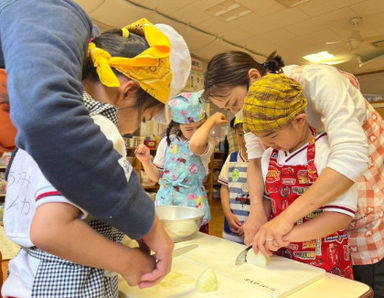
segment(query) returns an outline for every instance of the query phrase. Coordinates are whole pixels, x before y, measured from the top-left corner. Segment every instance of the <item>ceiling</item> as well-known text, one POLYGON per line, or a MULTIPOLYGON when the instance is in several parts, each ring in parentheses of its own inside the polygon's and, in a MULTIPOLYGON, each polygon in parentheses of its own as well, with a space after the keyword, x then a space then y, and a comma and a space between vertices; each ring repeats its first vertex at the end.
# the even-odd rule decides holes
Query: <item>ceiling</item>
MULTIPOLYGON (((85 9, 102 31, 112 28, 119 28, 140 18, 145 17, 153 23, 166 23, 173 26, 186 40, 192 54, 204 59, 208 60, 214 55, 223 51, 247 49, 253 54, 258 62, 264 62, 266 56, 275 50, 282 56, 286 64, 308 64, 301 56, 322 51, 327 51, 341 58, 373 51, 384 50, 384 45, 380 48, 374 47, 370 42, 378 40, 384 40, 384 0, 74 0, 85 9), (363 40, 356 49, 351 49, 347 42, 354 28, 359 30, 363 40), (350 21, 355 17, 359 18, 359 25, 355 28, 350 21), (340 41, 332 44, 325 44, 330 41, 340 41), (225 11, 228 6, 236 9, 225 11), (288 7, 293 4, 297 6, 288 7)), ((360 67, 356 57, 337 66, 342 69, 356 74, 380 70, 384 70, 384 54, 360 67)))

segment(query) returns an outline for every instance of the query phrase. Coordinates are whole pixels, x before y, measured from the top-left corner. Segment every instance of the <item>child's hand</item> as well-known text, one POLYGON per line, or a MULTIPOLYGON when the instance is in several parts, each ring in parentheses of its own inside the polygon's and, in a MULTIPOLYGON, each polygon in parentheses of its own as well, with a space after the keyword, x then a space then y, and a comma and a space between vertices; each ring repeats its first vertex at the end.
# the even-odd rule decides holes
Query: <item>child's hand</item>
POLYGON ((127 265, 124 271, 120 273, 130 286, 134 286, 139 285, 142 275, 148 273, 152 272, 156 267, 156 261, 155 257, 150 255, 145 251, 139 248, 130 248, 132 251, 131 258, 132 262, 127 265))
POLYGON ((211 119, 212 122, 213 120, 214 125, 223 125, 227 123, 228 123, 228 122, 224 114, 220 112, 216 112, 216 113, 210 116, 209 119, 211 119))
POLYGON ((160 221, 156 215, 155 217, 154 223, 148 234, 144 236, 143 240, 146 245, 154 252, 157 260, 155 268, 149 273, 144 274, 141 278, 141 281, 138 287, 143 288, 150 287, 161 281, 166 275, 170 272, 172 264, 172 255, 174 244, 163 227, 160 221))
POLYGON ((232 232, 240 235, 243 234, 242 224, 241 223, 239 219, 232 213, 227 217, 227 219, 230 229, 232 232))
POLYGON ((148 147, 143 144, 140 144, 137 148, 135 152, 135 154, 136 158, 140 160, 142 162, 148 162, 146 161, 150 160, 150 151, 148 147))

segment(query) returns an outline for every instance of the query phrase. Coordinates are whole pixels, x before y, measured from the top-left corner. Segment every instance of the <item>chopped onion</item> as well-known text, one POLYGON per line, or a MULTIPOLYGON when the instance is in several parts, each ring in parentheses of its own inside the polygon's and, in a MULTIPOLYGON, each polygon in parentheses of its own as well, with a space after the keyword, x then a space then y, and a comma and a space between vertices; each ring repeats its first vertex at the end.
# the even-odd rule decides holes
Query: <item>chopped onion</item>
POLYGON ((258 254, 255 254, 253 249, 250 249, 247 254, 247 263, 253 264, 253 265, 261 267, 267 267, 269 260, 269 258, 264 255, 259 251, 258 254))
POLYGON ((212 269, 210 268, 209 268, 203 272, 199 277, 197 280, 195 288, 199 291, 202 292, 207 292, 216 291, 218 287, 217 279, 216 275, 212 269))

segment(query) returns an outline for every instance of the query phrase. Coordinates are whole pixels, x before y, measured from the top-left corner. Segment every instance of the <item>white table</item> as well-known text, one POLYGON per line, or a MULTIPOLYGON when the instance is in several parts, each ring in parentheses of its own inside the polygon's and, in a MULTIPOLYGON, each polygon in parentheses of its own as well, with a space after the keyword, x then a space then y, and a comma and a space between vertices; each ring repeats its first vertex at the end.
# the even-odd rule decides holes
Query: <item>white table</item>
MULTIPOLYGON (((194 297, 235 297, 244 297, 246 296, 255 297, 255 288, 248 285, 239 284, 239 279, 235 270, 234 262, 236 255, 244 246, 219 238, 200 233, 194 239, 184 242, 176 243, 175 248, 182 247, 191 243, 196 243, 200 246, 185 254, 174 259, 174 266, 172 271, 183 272, 196 278, 201 271, 206 267, 212 267, 217 274, 219 281, 219 288, 218 292, 203 294, 194 291, 194 281, 183 285, 173 289, 167 288, 158 285, 154 288, 142 291, 135 287, 131 287, 124 281, 120 282, 120 297, 194 297), (231 271, 230 275, 218 275, 227 269, 231 271), (185 287, 185 289, 180 290, 181 287, 185 287), (233 279, 228 277, 234 276, 233 279)), ((301 288, 288 296, 292 298, 313 298, 334 297, 341 298, 364 297, 364 298, 373 297, 373 292, 367 285, 331 274, 325 273, 316 278, 318 280, 305 285, 301 288)), ((289 270, 283 270, 277 274, 280 274, 282 280, 287 277, 289 270)), ((293 267, 297 265, 297 262, 291 260, 283 259, 284 262, 292 262, 287 264, 293 267)), ((265 272, 255 266, 255 275, 265 272)), ((257 297, 271 297, 269 293, 261 295, 259 293, 257 297)), ((314 274, 310 270, 308 274, 314 274)), ((251 265, 240 265, 243 266, 253 266, 251 265)), ((238 274, 245 273, 239 271, 238 274)))

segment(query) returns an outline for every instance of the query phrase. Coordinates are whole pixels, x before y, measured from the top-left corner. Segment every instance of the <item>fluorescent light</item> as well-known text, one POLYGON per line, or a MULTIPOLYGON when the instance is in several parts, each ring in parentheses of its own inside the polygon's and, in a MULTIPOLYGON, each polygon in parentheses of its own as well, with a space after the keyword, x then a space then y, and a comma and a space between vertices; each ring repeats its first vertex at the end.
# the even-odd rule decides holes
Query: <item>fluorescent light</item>
POLYGON ((236 3, 232 4, 231 6, 227 7, 227 11, 233 10, 234 9, 240 7, 240 4, 236 3))
POLYGON ((234 20, 243 16, 246 15, 252 11, 246 9, 246 10, 241 11, 238 13, 234 13, 229 16, 226 18, 225 19, 226 23, 227 22, 234 20))
POLYGON ((288 8, 292 8, 307 2, 311 0, 274 0, 288 8))
POLYGON ((252 12, 251 10, 233 0, 225 0, 205 10, 207 12, 216 17, 219 17, 227 22, 237 19, 248 14, 252 12))
POLYGON ((235 14, 236 15, 233 15, 225 19, 226 22, 228 22, 238 18, 239 16, 235 14))
POLYGON ((245 15, 251 12, 251 11, 247 9, 245 10, 241 11, 243 12, 238 13, 239 18, 240 17, 245 15))
POLYGON ((325 61, 329 61, 330 60, 335 59, 335 57, 334 55, 329 53, 326 51, 322 51, 322 52, 311 54, 302 57, 302 58, 312 63, 321 63, 325 61))
POLYGON ((240 5, 236 3, 234 4, 233 4, 220 10, 215 13, 215 16, 219 16, 226 13, 239 7, 240 7, 240 5))

